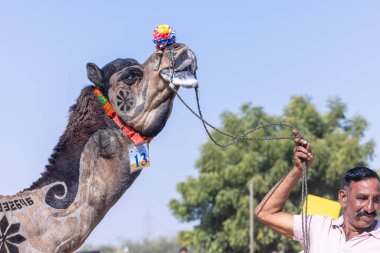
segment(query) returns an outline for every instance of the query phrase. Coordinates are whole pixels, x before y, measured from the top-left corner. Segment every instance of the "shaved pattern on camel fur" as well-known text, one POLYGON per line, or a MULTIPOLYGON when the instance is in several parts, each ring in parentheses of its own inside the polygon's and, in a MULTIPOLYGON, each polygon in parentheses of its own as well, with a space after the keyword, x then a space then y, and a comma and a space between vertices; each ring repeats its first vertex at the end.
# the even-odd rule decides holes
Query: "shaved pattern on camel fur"
MULTIPOLYGON (((116 128, 112 120, 106 116, 96 96, 93 92, 93 87, 88 87, 83 90, 76 105, 72 107, 68 126, 59 143, 55 149, 55 153, 51 159, 48 169, 38 181, 33 184, 31 188, 17 195, 18 200, 31 198, 34 203, 23 210, 30 209, 26 212, 14 211, 11 216, 7 213, 8 220, 16 220, 21 224, 33 224, 33 226, 20 226, 20 235, 29 235, 27 240, 19 245, 20 252, 72 252, 73 246, 81 244, 109 209, 129 187, 141 172, 131 174, 128 166, 129 160, 127 146, 132 143, 120 130, 116 128), (44 200, 55 187, 61 186, 61 182, 68 181, 71 187, 70 178, 74 180, 78 174, 77 183, 80 194, 75 194, 70 206, 64 209, 48 208, 44 200), (67 153, 74 155, 70 161, 61 161, 60 156, 65 152, 65 148, 74 138, 78 138, 72 151, 67 153), (66 164, 72 164, 78 162, 77 172, 67 171, 66 164), (76 150, 81 150, 78 161, 74 160, 76 150), (86 140, 82 148, 80 141, 86 140), (83 109, 88 110, 83 113, 83 109)), ((14 202, 15 196, 2 197, 1 202, 14 202)), ((68 200, 71 196, 64 196, 62 200, 68 200)))
POLYGON ((106 114, 94 92, 95 87, 101 90, 110 101, 119 117, 132 128, 148 137, 155 137, 163 128, 170 115, 175 95, 181 81, 184 72, 195 78, 195 56, 188 47, 182 44, 174 44, 171 50, 179 59, 174 62, 173 76, 180 81, 170 88, 167 76, 163 77, 163 72, 167 73, 173 64, 170 59, 170 50, 154 52, 143 65, 132 59, 117 59, 101 69, 92 63, 87 64, 88 77, 95 86, 88 86, 83 89, 76 103, 71 107, 68 125, 55 148, 47 166, 41 177, 28 188, 14 196, 0 196, 0 253, 52 253, 73 252, 82 245, 91 232, 107 212, 133 183, 141 171, 130 173, 129 146, 134 144, 106 114), (158 59, 162 59, 158 70, 156 68, 158 59), (124 105, 117 100, 123 95, 124 105))
POLYGON ((76 195, 78 189, 79 167, 80 158, 85 145, 91 136, 99 129, 116 128, 115 124, 104 114, 103 109, 93 91, 93 87, 86 87, 82 92, 75 105, 70 108, 70 115, 68 125, 54 150, 53 154, 49 160, 49 165, 45 166, 47 170, 43 173, 41 178, 34 183, 28 190, 33 190, 58 181, 65 182, 67 188, 67 193, 65 198, 59 199, 54 198, 54 193, 66 192, 59 189, 63 185, 57 185, 48 192, 47 200, 53 207, 63 209, 68 207, 71 203, 76 195))

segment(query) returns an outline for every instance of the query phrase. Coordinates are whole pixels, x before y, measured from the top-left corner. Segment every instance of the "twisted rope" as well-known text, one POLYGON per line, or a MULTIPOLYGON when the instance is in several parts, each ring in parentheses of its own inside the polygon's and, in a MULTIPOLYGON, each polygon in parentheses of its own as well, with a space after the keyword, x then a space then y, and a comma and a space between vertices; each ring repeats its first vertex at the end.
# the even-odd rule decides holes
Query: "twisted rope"
POLYGON ((307 174, 307 167, 305 162, 303 162, 302 173, 301 197, 302 209, 301 209, 302 229, 303 240, 304 248, 304 253, 309 253, 310 247, 310 243, 309 232, 308 219, 307 214, 308 200, 307 195, 308 195, 307 174))
POLYGON ((261 125, 254 128, 238 136, 225 132, 219 129, 205 120, 202 113, 199 100, 199 92, 197 86, 195 89, 198 112, 197 114, 183 99, 177 92, 176 94, 179 99, 191 113, 201 121, 206 132, 213 143, 220 147, 225 148, 230 146, 238 141, 243 140, 259 141, 268 140, 282 140, 286 139, 291 140, 294 138, 289 136, 289 137, 285 136, 281 137, 272 136, 256 137, 248 137, 248 135, 261 129, 278 126, 285 127, 292 129, 297 129, 289 124, 281 123, 270 123, 261 125), (232 139, 231 141, 224 144, 220 143, 213 138, 207 127, 207 126, 211 128, 221 135, 228 137, 232 139))

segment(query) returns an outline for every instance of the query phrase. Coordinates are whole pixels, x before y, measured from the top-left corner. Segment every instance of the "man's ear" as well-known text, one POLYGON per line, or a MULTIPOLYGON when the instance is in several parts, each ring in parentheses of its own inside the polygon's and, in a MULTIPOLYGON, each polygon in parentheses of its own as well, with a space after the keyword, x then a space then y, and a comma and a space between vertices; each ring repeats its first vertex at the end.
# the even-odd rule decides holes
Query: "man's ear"
POLYGON ((348 199, 348 194, 347 190, 341 189, 340 189, 338 193, 338 198, 340 205, 341 203, 342 208, 346 208, 348 199))
POLYGON ((87 63, 87 66, 86 64, 88 79, 98 88, 102 88, 104 84, 103 74, 102 71, 96 64, 92 63, 87 63))

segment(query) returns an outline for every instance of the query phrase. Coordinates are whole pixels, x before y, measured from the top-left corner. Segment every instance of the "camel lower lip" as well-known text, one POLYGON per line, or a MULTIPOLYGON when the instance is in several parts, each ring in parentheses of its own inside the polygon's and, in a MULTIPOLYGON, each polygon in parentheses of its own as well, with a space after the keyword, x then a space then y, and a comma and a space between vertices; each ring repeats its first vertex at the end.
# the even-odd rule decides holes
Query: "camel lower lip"
POLYGON ((175 72, 173 78, 172 83, 176 85, 188 88, 193 88, 197 86, 198 82, 196 79, 194 74, 189 71, 182 71, 178 72, 175 72))
POLYGON ((163 79, 164 79, 172 84, 183 87, 188 88, 193 88, 197 86, 198 82, 195 76, 192 72, 187 70, 181 71, 174 71, 174 74, 172 69, 165 69, 160 72, 163 79))

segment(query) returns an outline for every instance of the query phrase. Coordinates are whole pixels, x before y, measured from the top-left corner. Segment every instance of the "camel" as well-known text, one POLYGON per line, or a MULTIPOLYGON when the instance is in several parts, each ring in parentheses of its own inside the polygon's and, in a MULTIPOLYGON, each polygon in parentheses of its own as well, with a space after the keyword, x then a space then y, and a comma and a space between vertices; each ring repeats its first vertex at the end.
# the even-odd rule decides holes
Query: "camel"
POLYGON ((163 129, 170 115, 176 93, 180 86, 192 87, 198 84, 195 77, 196 65, 196 56, 185 44, 174 43, 165 49, 155 51, 142 65, 133 59, 117 59, 101 68, 91 62, 87 64, 88 79, 94 84, 83 89, 75 104, 70 109, 68 125, 55 148, 41 177, 28 188, 12 196, 0 196, 0 253, 72 252, 79 248, 108 211, 131 185, 139 175, 142 167, 150 165, 146 150, 147 143, 163 129))

